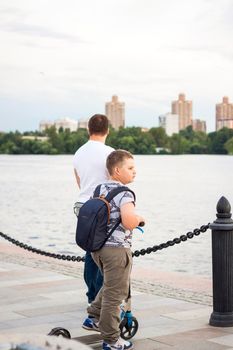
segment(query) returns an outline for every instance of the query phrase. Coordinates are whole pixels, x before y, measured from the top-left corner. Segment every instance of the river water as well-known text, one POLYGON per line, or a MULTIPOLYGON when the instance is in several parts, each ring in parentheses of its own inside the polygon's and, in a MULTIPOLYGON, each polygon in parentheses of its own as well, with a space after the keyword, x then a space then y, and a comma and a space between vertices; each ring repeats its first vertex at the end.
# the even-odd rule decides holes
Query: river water
MULTIPOLYGON (((137 211, 147 219, 143 234, 136 230, 134 231, 133 250, 143 248, 164 242, 215 220, 217 200, 223 195, 233 204, 233 156, 192 155, 170 156, 135 156, 137 171, 137 176, 135 182, 129 186, 137 193, 137 211)), ((79 255, 84 253, 74 243, 76 218, 73 212, 73 204, 78 198, 78 192, 73 173, 72 156, 66 155, 53 156, 31 155, 0 155, 0 231, 35 247, 53 252, 79 255)), ((211 277, 211 230, 199 236, 180 244, 146 256, 135 258, 134 263, 142 266, 152 266, 165 271, 174 271, 211 277)))

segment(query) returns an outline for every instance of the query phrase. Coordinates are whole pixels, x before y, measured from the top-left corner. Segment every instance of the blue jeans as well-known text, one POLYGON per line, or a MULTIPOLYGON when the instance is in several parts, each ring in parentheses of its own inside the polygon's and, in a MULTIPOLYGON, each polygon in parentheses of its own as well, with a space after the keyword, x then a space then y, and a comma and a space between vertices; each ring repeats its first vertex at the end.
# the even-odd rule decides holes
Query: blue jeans
POLYGON ((88 288, 88 290, 86 294, 88 298, 88 303, 91 303, 95 298, 103 284, 103 277, 98 267, 92 258, 91 253, 87 252, 86 253, 85 257, 84 270, 84 279, 86 284, 88 288))

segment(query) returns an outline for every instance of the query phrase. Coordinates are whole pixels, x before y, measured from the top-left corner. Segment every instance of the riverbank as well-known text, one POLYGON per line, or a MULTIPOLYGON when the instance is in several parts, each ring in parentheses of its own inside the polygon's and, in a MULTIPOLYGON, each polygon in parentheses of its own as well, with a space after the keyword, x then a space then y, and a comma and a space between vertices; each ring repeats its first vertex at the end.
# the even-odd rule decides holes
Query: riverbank
MULTIPOLYGON (((67 328, 71 333, 72 337, 96 349, 101 349, 99 335, 91 334, 81 328, 82 322, 86 315, 85 310, 86 306, 85 287, 82 276, 83 268, 82 263, 63 262, 36 255, 4 242, 0 244, 0 302, 1 306, 0 323, 0 343, 13 338, 18 334, 25 339, 33 334, 39 339, 49 332, 52 328, 58 326, 67 328)), ((227 328, 209 327, 208 322, 213 307, 208 306, 210 295, 208 289, 211 282, 196 277, 176 275, 168 273, 156 273, 137 268, 133 270, 132 293, 132 310, 139 323, 139 329, 134 338, 135 350, 176 349, 215 350, 232 349, 233 343, 233 327, 227 328)))

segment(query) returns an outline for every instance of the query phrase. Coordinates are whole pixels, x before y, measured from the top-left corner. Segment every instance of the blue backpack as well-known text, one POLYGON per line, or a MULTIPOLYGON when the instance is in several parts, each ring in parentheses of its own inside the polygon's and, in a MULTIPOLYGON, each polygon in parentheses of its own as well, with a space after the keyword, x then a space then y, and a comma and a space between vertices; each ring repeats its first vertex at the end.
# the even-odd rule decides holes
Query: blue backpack
POLYGON ((89 252, 93 252, 101 249, 113 232, 119 225, 121 221, 120 217, 109 232, 108 230, 108 225, 110 221, 110 201, 117 195, 122 192, 127 191, 131 192, 134 197, 134 202, 136 199, 134 192, 125 186, 120 186, 110 191, 106 197, 100 195, 100 191, 101 185, 98 185, 95 190, 92 198, 85 202, 79 211, 76 232, 76 244, 84 250, 89 252))

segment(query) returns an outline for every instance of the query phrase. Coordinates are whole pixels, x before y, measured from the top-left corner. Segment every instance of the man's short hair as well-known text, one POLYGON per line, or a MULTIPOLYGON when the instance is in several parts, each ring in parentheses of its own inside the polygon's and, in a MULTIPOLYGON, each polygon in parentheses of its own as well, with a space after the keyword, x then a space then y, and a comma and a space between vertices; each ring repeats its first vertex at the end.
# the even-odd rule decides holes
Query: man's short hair
POLYGON ((109 123, 108 119, 105 115, 99 114, 95 114, 89 119, 88 124, 89 135, 97 134, 103 136, 107 134, 108 133, 109 123))
POLYGON ((108 171, 110 175, 113 175, 113 171, 116 166, 121 166, 121 165, 124 161, 125 160, 130 158, 133 159, 133 155, 129 152, 125 150, 119 149, 110 153, 107 158, 106 162, 106 166, 108 171))

